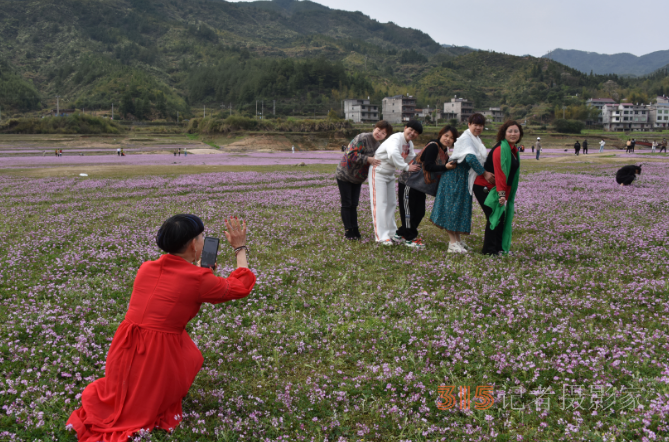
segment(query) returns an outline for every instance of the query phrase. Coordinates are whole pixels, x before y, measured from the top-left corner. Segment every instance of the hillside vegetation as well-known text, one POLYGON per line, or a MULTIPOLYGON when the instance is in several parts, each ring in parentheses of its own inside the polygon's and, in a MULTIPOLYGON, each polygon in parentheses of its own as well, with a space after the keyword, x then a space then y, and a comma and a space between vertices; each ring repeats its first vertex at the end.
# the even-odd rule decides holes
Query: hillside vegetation
POLYGON ((379 22, 360 13, 334 10, 308 1, 279 0, 242 3, 207 0, 184 2, 173 0, 32 0, 22 1, 0 0, 0 105, 5 113, 37 116, 55 105, 55 96, 61 96, 61 107, 110 111, 113 103, 116 115, 128 119, 174 119, 201 116, 205 107, 255 118, 256 109, 279 116, 315 116, 341 110, 343 99, 369 97, 378 105, 384 96, 407 93, 417 97, 419 106, 439 106, 456 94, 474 100, 478 109, 502 105, 508 116, 552 117, 556 106, 580 106, 584 97, 610 96, 645 101, 669 89, 666 70, 642 79, 584 74, 557 62, 440 45, 422 31, 379 22))
POLYGON ((556 49, 543 56, 552 59, 585 73, 606 74, 629 75, 641 76, 650 74, 658 70, 669 66, 669 50, 657 51, 642 56, 638 56, 629 53, 607 54, 603 54, 574 50, 556 49))

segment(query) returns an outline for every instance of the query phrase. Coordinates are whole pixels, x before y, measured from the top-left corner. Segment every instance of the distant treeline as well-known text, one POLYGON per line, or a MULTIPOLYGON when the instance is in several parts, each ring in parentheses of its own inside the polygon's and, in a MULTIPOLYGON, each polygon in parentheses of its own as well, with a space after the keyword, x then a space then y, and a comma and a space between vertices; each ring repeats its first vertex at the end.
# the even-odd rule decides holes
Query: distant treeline
POLYGON ((217 101, 239 103, 248 103, 260 98, 284 98, 320 96, 330 96, 333 90, 340 90, 346 87, 356 96, 366 96, 373 92, 374 88, 369 79, 362 75, 347 73, 342 62, 332 62, 322 58, 308 60, 280 59, 269 60, 260 58, 247 60, 237 56, 230 56, 213 65, 193 67, 189 72, 186 84, 189 100, 195 102, 217 101))
POLYGON ((124 131, 119 124, 111 120, 84 114, 77 113, 73 115, 65 117, 48 117, 37 119, 24 118, 18 119, 11 119, 0 126, 0 133, 9 134, 117 134, 124 131))
POLYGON ((352 124, 347 120, 343 121, 331 120, 294 120, 290 119, 286 120, 279 119, 273 120, 259 120, 238 116, 231 116, 226 118, 218 118, 214 117, 201 119, 191 119, 187 128, 188 133, 213 134, 223 134, 232 132, 249 131, 305 132, 345 131, 353 128, 352 124))
POLYGON ((32 83, 26 80, 18 74, 14 72, 8 64, 4 60, 0 60, 0 105, 6 111, 9 107, 24 112, 41 108, 41 102, 40 95, 32 83))

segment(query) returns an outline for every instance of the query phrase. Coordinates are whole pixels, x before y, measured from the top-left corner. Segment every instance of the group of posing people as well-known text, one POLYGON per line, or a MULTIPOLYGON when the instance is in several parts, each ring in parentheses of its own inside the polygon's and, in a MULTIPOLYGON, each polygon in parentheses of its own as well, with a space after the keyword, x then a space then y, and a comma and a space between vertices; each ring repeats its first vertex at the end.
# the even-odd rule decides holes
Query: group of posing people
POLYGON ((347 240, 361 238, 358 224, 357 210, 362 184, 368 178, 374 237, 378 244, 385 245, 403 244, 408 247, 423 248, 424 244, 418 234, 418 228, 425 215, 426 195, 435 196, 435 201, 430 219, 436 226, 445 230, 449 237, 448 253, 467 253, 469 249, 460 236, 470 234, 473 197, 477 200, 487 219, 482 253, 494 255, 509 251, 515 196, 518 184, 520 161, 517 146, 523 135, 521 124, 508 120, 498 131, 496 144, 489 153, 479 137, 485 127, 485 118, 480 112, 469 117, 467 129, 461 136, 455 127, 449 125, 442 128, 436 139, 430 141, 416 157, 413 142, 423 131, 421 123, 414 120, 407 121, 403 131, 392 134, 393 128, 387 121, 379 121, 371 133, 361 133, 351 141, 336 171, 336 178, 341 196, 341 214, 347 240), (399 229, 395 220, 395 211, 398 199, 401 223, 399 229), (395 173, 400 170, 397 199, 395 193, 395 173))

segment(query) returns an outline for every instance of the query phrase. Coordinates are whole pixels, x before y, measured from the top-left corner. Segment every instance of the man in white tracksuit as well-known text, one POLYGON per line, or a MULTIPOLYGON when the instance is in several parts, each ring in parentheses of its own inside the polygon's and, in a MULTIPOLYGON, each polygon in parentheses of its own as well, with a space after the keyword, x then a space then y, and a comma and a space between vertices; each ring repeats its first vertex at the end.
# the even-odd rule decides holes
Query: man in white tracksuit
POLYGON ((380 162, 371 167, 369 178, 371 208, 375 239, 379 243, 385 245, 393 245, 391 238, 397 230, 395 218, 396 199, 395 186, 395 169, 413 172, 421 169, 418 165, 408 165, 416 157, 412 141, 418 137, 423 131, 421 123, 415 120, 410 120, 406 124, 403 132, 396 133, 389 137, 377 150, 373 157, 380 162))

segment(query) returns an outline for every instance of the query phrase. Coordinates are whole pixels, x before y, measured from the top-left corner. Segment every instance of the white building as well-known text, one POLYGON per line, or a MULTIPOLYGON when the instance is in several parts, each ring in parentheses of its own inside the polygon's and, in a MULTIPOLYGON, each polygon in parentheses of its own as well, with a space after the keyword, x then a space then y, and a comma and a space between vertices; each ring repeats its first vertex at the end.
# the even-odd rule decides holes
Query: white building
POLYGON ((669 128, 669 101, 665 103, 658 103, 650 106, 649 111, 650 122, 653 128, 669 128))
POLYGON ((348 99, 344 101, 344 107, 345 117, 347 120, 351 120, 355 123, 374 123, 379 121, 379 111, 378 106, 370 104, 370 99, 348 99))
POLYGON ((480 112, 486 119, 486 121, 495 122, 503 122, 503 113, 500 107, 492 107, 485 111, 480 112))
POLYGON ((384 98, 382 102, 382 111, 383 119, 392 124, 407 122, 415 117, 416 113, 416 99, 411 96, 398 95, 396 96, 384 98))
POLYGON ((596 108, 600 111, 598 120, 589 122, 589 123, 593 123, 602 124, 603 120, 602 110, 605 105, 612 105, 616 104, 614 100, 609 98, 593 98, 586 100, 586 105, 591 106, 596 108))
POLYGON ((448 114, 455 115, 455 119, 456 119, 460 122, 467 122, 469 118, 474 112, 474 103, 468 100, 454 96, 450 102, 444 103, 444 114, 448 114))
POLYGON ((603 106, 602 113, 602 122, 605 131, 647 131, 651 129, 650 114, 649 108, 644 104, 621 103, 619 104, 607 104, 603 106))

